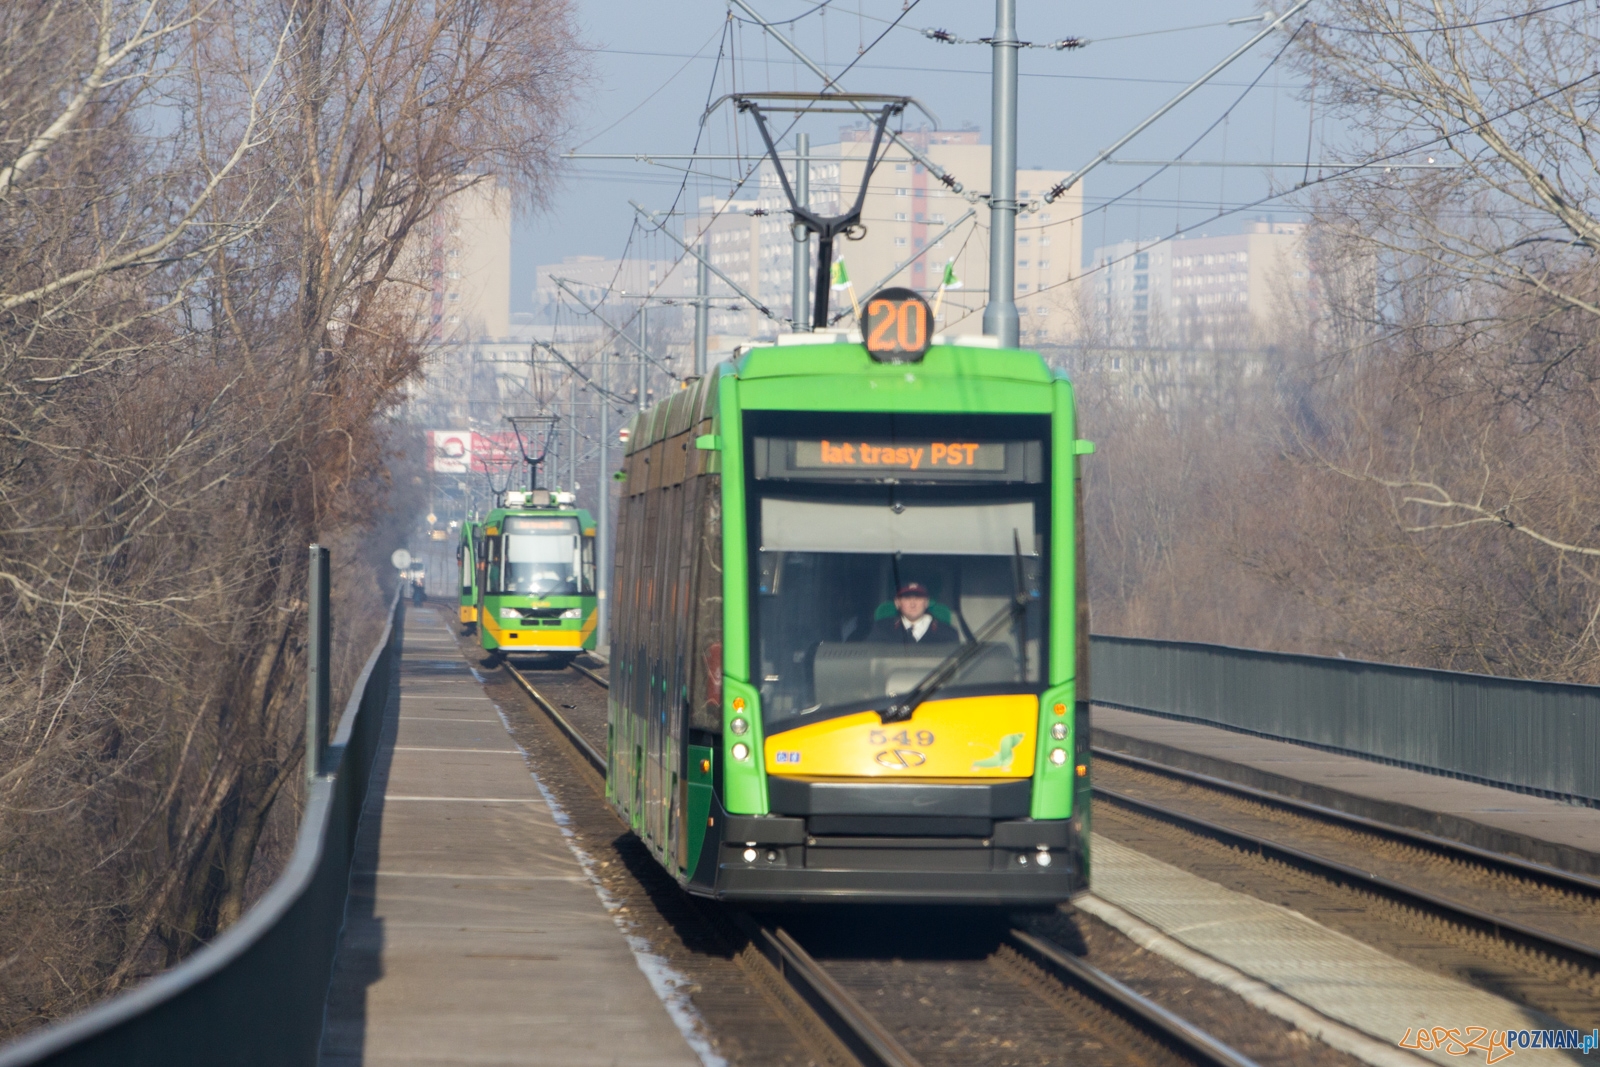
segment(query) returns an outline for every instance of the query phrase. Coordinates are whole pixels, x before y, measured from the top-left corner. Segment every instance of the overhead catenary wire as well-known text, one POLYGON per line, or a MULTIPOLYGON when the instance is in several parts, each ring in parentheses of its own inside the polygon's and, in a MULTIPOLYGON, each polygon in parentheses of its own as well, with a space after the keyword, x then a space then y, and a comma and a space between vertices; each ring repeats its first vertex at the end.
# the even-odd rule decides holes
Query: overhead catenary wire
MULTIPOLYGON (((1288 38, 1263 68, 1244 88, 1231 104, 1187 145, 1178 155, 1179 160, 1196 147, 1221 123, 1225 121, 1232 113, 1259 84, 1267 72, 1275 68, 1306 24, 1302 23, 1288 38)), ((1161 165, 1157 171, 1093 210, 1105 211, 1131 194, 1143 189, 1168 169, 1167 165, 1161 165)), ((1093 212, 1080 212, 1078 216, 1051 224, 1060 225, 1080 221, 1093 212)))
MULTIPOLYGON (((760 169, 760 163, 752 160, 752 166, 741 176, 730 175, 725 178, 732 187, 723 205, 719 205, 717 210, 712 212, 706 225, 711 225, 727 209, 726 202, 733 199, 733 195, 749 181, 760 169)), ((869 49, 864 49, 858 55, 851 57, 849 64, 837 74, 829 74, 826 70, 818 72, 826 84, 836 84, 849 70, 857 66, 872 67, 877 65, 863 62, 869 49)), ((777 38, 782 42, 781 35, 774 33, 771 28, 779 25, 792 26, 800 20, 800 15, 792 19, 776 20, 762 19, 758 17, 749 24, 761 25, 769 38, 777 38)), ((692 178, 698 181, 711 180, 718 180, 719 176, 713 173, 707 173, 692 163, 684 168, 683 179, 680 189, 686 188, 687 182, 692 178)), ((737 85, 741 81, 748 82, 749 78, 737 78, 731 66, 737 66, 738 52, 749 50, 738 45, 734 39, 729 39, 725 31, 724 40, 728 43, 729 51, 733 54, 730 60, 731 65, 727 72, 728 76, 736 78, 733 84, 737 85)), ((910 8, 899 13, 901 17, 893 20, 879 19, 875 16, 868 16, 877 21, 888 23, 885 29, 873 42, 875 46, 892 28, 912 29, 904 25, 904 16, 910 8)), ((1148 183, 1148 178, 1117 199, 1137 203, 1129 194, 1145 187, 1148 183)), ((1110 201, 1098 208, 1076 214, 1074 219, 1080 219, 1096 210, 1104 210, 1117 201, 1110 201)), ((666 214, 665 219, 680 215, 676 200, 666 214)), ((825 13, 822 5, 815 5, 808 13, 825 13)), ((666 225, 662 215, 656 217, 657 227, 664 229, 666 225)), ((685 261, 684 256, 675 256, 674 268, 685 261)), ((1186 29, 1197 29, 1203 27, 1172 27, 1171 32, 1186 29)), ((731 15, 732 20, 742 23, 747 22, 736 15, 731 15)), ((602 295, 602 300, 614 299, 614 293, 602 295)), ((1260 82, 1259 77, 1248 86, 1253 87, 1260 82)), ((1048 225, 1059 225, 1070 220, 1062 220, 1048 225)), ((701 139, 697 134, 696 143, 697 152, 701 139)), ((741 158, 745 155, 741 152, 735 158, 741 158)), ((628 316, 628 322, 633 322, 633 316, 628 316)), ((798 49, 790 48, 799 56, 798 49)), ((661 286, 657 286, 653 291, 659 291, 661 286)), ((1219 85, 1225 85, 1233 83, 1215 83, 1219 85)), ((747 9, 747 5, 741 4, 739 6, 747 9)), ((653 232, 649 227, 645 232, 653 232)), ((815 64, 807 64, 815 68, 815 64)))
MULTIPOLYGON (((830 75, 813 61, 792 42, 759 16, 746 0, 729 0, 758 21, 779 43, 823 80, 825 88, 840 92, 845 91, 837 81, 864 57, 866 52, 859 55, 837 75, 830 75)), ((892 139, 908 152, 945 186, 975 202, 979 195, 970 192, 952 175, 907 141, 897 132, 891 132, 892 139)), ((921 0, 912 0, 903 13, 908 13, 921 0)), ((857 106, 863 117, 870 117, 866 108, 857 106)), ((868 51, 883 39, 881 34, 868 51)))
MULTIPOLYGON (((1147 77, 1120 75, 1098 75, 1024 71, 1019 73, 1019 78, 1032 79, 1167 85, 1187 85, 1188 79, 1147 77)), ((695 58, 689 54, 640 50, 594 48, 586 50, 594 53, 669 58, 695 58)), ((864 63, 857 66, 862 70, 926 73, 928 68, 921 66, 864 63)), ((942 75, 956 74, 989 77, 991 72, 983 69, 939 66, 938 72, 942 75)), ((1222 88, 1238 87, 1241 83, 1221 81, 1214 79, 1207 83, 1207 87, 1222 88)), ((805 68, 804 64, 797 61, 774 60, 798 68, 805 68)))
POLYGON ((636 105, 610 124, 574 147, 580 148, 603 136, 639 111, 675 81, 697 59, 707 58, 704 54, 706 47, 717 34, 712 34, 694 55, 688 56, 686 62, 682 65, 670 76, 636 105))
MULTIPOLYGON (((824 78, 824 83, 827 83, 827 85, 837 85, 838 81, 838 78, 842 78, 844 74, 854 66, 859 63, 864 56, 864 51, 851 61, 840 74, 835 75, 831 75, 827 74, 826 70, 816 70, 816 66, 806 59, 802 52, 800 53, 795 46, 785 40, 778 34, 770 28, 774 26, 774 22, 764 20, 757 17, 755 20, 755 24, 760 24, 771 36, 778 38, 779 42, 784 43, 784 45, 789 46, 789 50, 793 53, 799 58, 818 72, 819 76, 820 77, 824 78)), ((887 33, 888 35, 888 30, 893 29, 904 19, 904 14, 909 13, 910 7, 916 5, 910 5, 906 7, 906 11, 902 11, 901 18, 895 19, 892 21, 888 21, 888 26, 882 34, 878 35, 878 38, 875 38, 874 45, 878 45, 877 44, 887 33)), ((752 167, 742 179, 739 179, 738 186, 735 187, 743 186, 744 182, 749 181, 750 176, 755 173, 758 169, 758 162, 757 165, 752 165, 752 167)), ((1147 179, 1143 182, 1139 182, 1138 186, 1134 187, 1135 188, 1129 192, 1136 192, 1136 190, 1141 189, 1151 180, 1147 179)), ((1258 85, 1259 81, 1259 74, 1257 79, 1250 83, 1250 86, 1246 86, 1246 93, 1248 93, 1248 88, 1254 88, 1254 85, 1258 85)), ((685 182, 689 175, 687 171, 693 171, 697 169, 692 166, 689 168, 685 168, 685 182)), ((739 3, 739 6, 745 10, 749 10, 749 6, 739 3)), ((760 302, 756 301, 751 302, 760 309, 760 302)), ((701 173, 697 173, 693 176, 705 176, 701 173)), ((682 262, 682 258, 678 258, 676 262, 682 262)), ((1281 19, 1277 19, 1274 24, 1283 20, 1281 19)), ((1234 106, 1237 106, 1237 102, 1236 100, 1234 106)), ((921 155, 914 152, 914 155, 921 155)), ((792 22, 787 22, 787 24, 792 24, 792 22)), ((734 16, 734 18, 738 18, 738 16, 734 16)), ((1233 110, 1231 106, 1229 110, 1233 110)), ((1078 218, 1082 218, 1082 216, 1078 216, 1078 218)), ((673 212, 670 210, 669 214, 673 212)), ((1259 34, 1258 37, 1262 37, 1259 34)), ((1108 204, 1103 206, 1109 206, 1108 204)), ((1101 210, 1105 210, 1102 207, 1101 210)), ((751 12, 754 14, 754 11, 751 12)), ((1154 176, 1151 177, 1154 179, 1154 176)))
MULTIPOLYGON (((1137 242, 1131 251, 1092 266, 1081 274, 1040 287, 1020 298, 1026 300, 1064 285, 1076 283, 1109 267, 1125 261, 1157 244, 1161 244, 1223 218, 1256 208, 1300 191, 1307 186, 1324 184, 1341 179, 1359 170, 1368 169, 1386 159, 1394 159, 1426 150, 1437 145, 1448 143, 1483 127, 1600 77, 1600 71, 1596 71, 1499 112, 1479 122, 1468 124, 1425 141, 1400 147, 1392 152, 1337 172, 1316 178, 1301 186, 1272 192, 1262 197, 1239 204, 1188 226, 1176 227, 1172 233, 1148 244, 1137 242)), ((974 312, 970 311, 956 321, 963 320, 974 312)))
POLYGON ((1043 201, 1051 204, 1102 162, 1169 112, 1213 77, 1246 53, 1280 26, 1308 5, 1311 0, 1298 0, 1286 12, 1279 16, 1222 60, 1108 147, 1102 150, 1088 164, 1074 172, 1047 193, 1043 201))

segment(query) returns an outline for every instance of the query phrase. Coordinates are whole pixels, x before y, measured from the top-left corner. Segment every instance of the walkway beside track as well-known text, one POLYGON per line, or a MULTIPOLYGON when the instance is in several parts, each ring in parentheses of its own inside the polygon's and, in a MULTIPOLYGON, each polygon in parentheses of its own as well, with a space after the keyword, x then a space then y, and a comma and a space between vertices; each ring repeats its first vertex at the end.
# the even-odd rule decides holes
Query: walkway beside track
POLYGON ((387 725, 358 837, 346 922, 329 997, 321 1060, 323 1066, 457 1064, 535 1064, 687 1067, 700 1062, 675 1026, 564 837, 548 802, 440 616, 416 610, 405 633, 398 718, 387 725))
MULTIPOLYGON (((1291 909, 1231 890, 1096 834, 1093 838, 1093 896, 1076 901, 1077 907, 1115 926, 1147 948, 1193 970, 1185 959, 1170 954, 1149 936, 1157 931, 1312 1010, 1293 1022, 1313 1036, 1370 1064, 1391 1067, 1420 1063, 1417 1057, 1398 1047, 1410 1028, 1483 1026, 1498 1030, 1559 1028, 1561 1024, 1534 1011, 1460 981, 1422 969, 1321 924, 1291 909), (1350 1032, 1371 1036, 1366 1042, 1350 1032)), ((1444 1064, 1464 1062, 1447 1051, 1420 1052, 1421 1058, 1444 1064)), ((1543 1053, 1539 1063, 1578 1059, 1578 1053, 1543 1053)))
POLYGON ((1600 874, 1600 810, 1476 783, 1201 724, 1095 705, 1090 713, 1095 745, 1297 798, 1350 813, 1589 874, 1600 874))

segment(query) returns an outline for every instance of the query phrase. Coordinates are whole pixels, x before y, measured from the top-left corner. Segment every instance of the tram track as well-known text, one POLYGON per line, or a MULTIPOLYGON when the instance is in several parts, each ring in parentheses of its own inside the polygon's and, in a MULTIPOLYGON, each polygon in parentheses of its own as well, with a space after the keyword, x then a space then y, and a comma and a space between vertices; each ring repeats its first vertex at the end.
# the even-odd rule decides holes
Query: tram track
MULTIPOLYGON (((904 969, 908 962, 918 973, 915 984, 928 992, 915 1000, 922 1006, 939 993, 967 999, 977 987, 992 986, 994 976, 1085 1036, 1072 1062, 1118 1064, 1192 1063, 1216 1067, 1255 1067, 1255 1062, 1202 1029, 1053 942, 1025 929, 1004 929, 972 959, 909 962, 896 956, 886 967, 904 969)), ((851 989, 882 995, 884 960, 836 959, 825 966, 783 924, 729 909, 718 909, 714 921, 733 925, 860 1063, 880 1067, 915 1067, 924 1063, 976 1063, 974 1045, 984 1042, 1026 1054, 1015 1038, 1002 1041, 965 1023, 941 1029, 957 1031, 929 1036, 925 1020, 899 1018, 897 1027, 869 1011, 851 989), (914 1052, 896 1037, 896 1029, 925 1036, 914 1052)), ((515 665, 505 663, 505 671, 590 765, 603 775, 606 761, 578 724, 578 707, 547 697, 515 665)), ((610 680, 586 666, 572 662, 574 672, 607 691, 610 680)), ((1040 1062, 1053 1062, 1061 1044, 1050 1040, 1040 1062)))
POLYGON ((1282 903, 1365 941, 1565 1020, 1591 1019, 1600 1001, 1600 880, 1182 769, 1096 747, 1096 831, 1182 868, 1275 903, 1282 903))

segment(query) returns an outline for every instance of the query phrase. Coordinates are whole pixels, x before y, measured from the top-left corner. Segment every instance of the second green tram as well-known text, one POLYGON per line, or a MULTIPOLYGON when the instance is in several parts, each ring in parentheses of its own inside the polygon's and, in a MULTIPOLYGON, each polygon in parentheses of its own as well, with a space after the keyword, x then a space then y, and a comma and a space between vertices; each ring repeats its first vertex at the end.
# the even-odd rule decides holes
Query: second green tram
POLYGON ((802 343, 755 348, 633 419, 617 531, 608 737, 608 797, 660 862, 691 893, 751 903, 848 901, 1039 905, 1062 901, 1088 887, 1090 784, 1087 673, 1087 605, 1082 584, 1079 460, 1093 445, 1077 438, 1073 386, 1031 351, 937 344, 900 362, 881 361, 859 343, 802 343))
POLYGON ((546 490, 527 494, 507 493, 507 506, 494 509, 483 519, 477 545, 479 583, 478 632, 482 648, 493 655, 535 655, 567 661, 595 647, 598 616, 595 553, 595 524, 589 512, 566 505, 571 499, 562 493, 554 503, 546 490))

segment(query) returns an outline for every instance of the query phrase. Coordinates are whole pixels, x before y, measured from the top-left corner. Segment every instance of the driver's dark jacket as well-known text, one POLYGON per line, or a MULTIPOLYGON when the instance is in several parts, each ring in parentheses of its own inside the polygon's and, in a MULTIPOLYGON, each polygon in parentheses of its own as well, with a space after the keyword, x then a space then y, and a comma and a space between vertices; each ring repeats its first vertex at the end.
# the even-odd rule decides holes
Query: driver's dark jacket
POLYGON ((919 641, 912 631, 903 625, 901 617, 897 614, 875 622, 869 636, 869 641, 925 645, 957 644, 959 639, 953 627, 936 619, 930 619, 930 625, 919 641))

